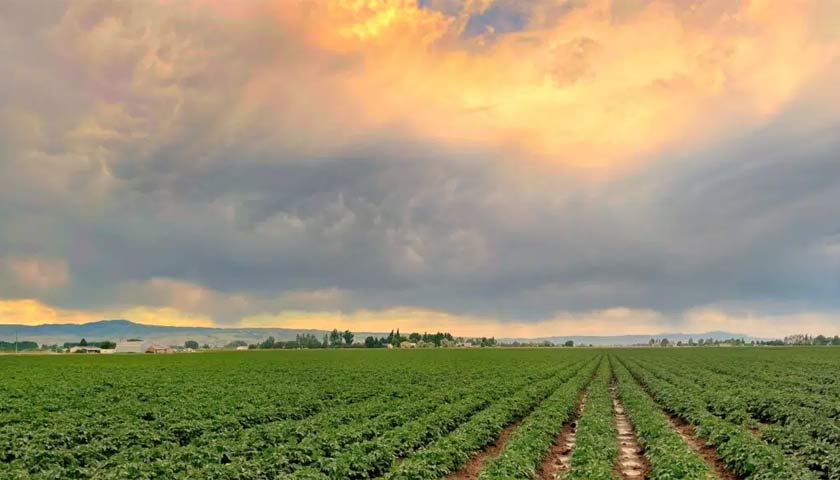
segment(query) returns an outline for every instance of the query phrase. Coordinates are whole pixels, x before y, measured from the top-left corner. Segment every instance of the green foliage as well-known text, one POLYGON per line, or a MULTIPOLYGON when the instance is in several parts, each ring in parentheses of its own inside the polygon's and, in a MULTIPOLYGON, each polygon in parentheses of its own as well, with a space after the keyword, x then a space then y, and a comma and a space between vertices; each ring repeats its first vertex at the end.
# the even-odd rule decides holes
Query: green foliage
POLYGON ((572 381, 566 383, 553 392, 532 414, 527 417, 511 436, 500 455, 489 462, 479 476, 481 480, 496 479, 533 478, 543 457, 549 449, 552 442, 563 426, 574 414, 581 391, 590 380, 600 360, 591 363, 581 369, 572 381))
POLYGON ((0 351, 5 352, 23 351, 36 350, 40 347, 37 342, 30 341, 8 342, 4 341, 0 341, 0 351))
POLYGON ((611 359, 612 367, 617 380, 618 395, 651 464, 651 468, 648 478, 652 480, 693 479, 713 480, 715 477, 704 460, 685 443, 666 417, 635 381, 629 372, 616 359, 611 359))
POLYGON ((197 350, 199 347, 199 343, 196 341, 192 340, 189 340, 185 341, 184 346, 186 348, 197 350))
POLYGON ((615 464, 619 448, 617 438, 617 433, 613 419, 613 403, 609 388, 611 373, 608 361, 602 361, 595 378, 588 389, 584 408, 577 426, 575 444, 571 461, 571 468, 567 480, 611 480, 619 478, 615 473, 615 464))
MULTIPOLYGON (((401 460, 462 428, 464 435, 480 424, 501 428, 506 419, 490 421, 489 414, 476 416, 506 398, 524 398, 525 389, 556 387, 596 353, 558 350, 438 349, 404 351, 320 350, 262 350, 245 355, 221 351, 195 355, 77 355, 0 356, 0 430, 0 478, 112 479, 191 478, 253 479, 276 478, 368 478, 387 474, 401 460)), ((526 404, 512 414, 525 413, 530 406, 526 404)))
MULTIPOLYGON (((684 443, 663 413, 663 408, 690 423, 741 479, 836 479, 840 385, 840 349, 825 347, 666 349, 436 349, 388 352, 375 349, 295 350, 209 353, 194 355, 0 355, 0 478, 112 479, 191 478, 252 479, 279 478, 333 479, 396 478, 439 478, 462 467, 475 452, 494 442, 505 427, 521 419, 498 457, 487 462, 482 478, 531 478, 555 436, 572 415, 581 390, 596 371, 579 424, 571 474, 575 478, 607 479, 615 445, 605 372, 608 357, 618 381, 618 391, 652 466, 650 479, 711 478, 708 465, 684 443)), ((323 345, 321 339, 304 335, 286 343, 323 345)))
MULTIPOLYGON (((836 422, 838 410, 838 385, 834 382, 827 384, 822 379, 836 378, 836 374, 819 369, 809 373, 808 368, 791 363, 798 358, 811 362, 818 359, 809 357, 816 349, 787 350, 784 361, 774 361, 774 357, 785 350, 772 350, 760 356, 755 369, 749 367, 756 359, 756 354, 722 353, 697 357, 690 351, 678 357, 635 353, 622 358, 636 379, 645 386, 661 405, 687 422, 696 426, 698 434, 716 448, 718 456, 738 475, 747 479, 840 479, 840 428, 836 422), (701 362, 702 366, 694 367, 694 362, 701 362)), ((820 361, 837 361, 836 353, 819 354, 820 361)))
POLYGON ((409 456, 387 476, 391 479, 437 479, 453 471, 467 462, 472 452, 493 442, 504 427, 534 408, 545 396, 559 394, 572 395, 579 390, 581 382, 585 381, 592 368, 574 364, 574 368, 564 370, 561 374, 551 377, 544 381, 530 386, 512 396, 502 397, 488 408, 478 413, 447 436, 409 456))

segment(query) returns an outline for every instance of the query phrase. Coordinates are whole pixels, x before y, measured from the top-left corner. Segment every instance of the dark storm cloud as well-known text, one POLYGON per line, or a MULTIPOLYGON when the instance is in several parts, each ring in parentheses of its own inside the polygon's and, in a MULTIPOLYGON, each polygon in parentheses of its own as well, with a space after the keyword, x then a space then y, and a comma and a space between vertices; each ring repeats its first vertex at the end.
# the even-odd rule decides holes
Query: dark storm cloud
MULTIPOLYGON (((85 44, 76 30, 111 28, 105 14, 92 7, 58 13, 4 5, 33 27, 25 32, 4 12, 0 58, 16 66, 15 74, 0 78, 0 284, 6 297, 32 297, 63 308, 101 309, 115 302, 168 306, 173 300, 166 290, 198 288, 208 301, 191 307, 228 324, 246 315, 295 308, 383 309, 407 305, 468 315, 537 320, 561 311, 586 311, 621 307, 655 310, 674 317, 693 307, 724 302, 790 301, 818 310, 839 308, 840 230, 840 118, 812 98, 792 103, 764 126, 742 128, 737 137, 710 141, 603 177, 533 161, 519 149, 430 139, 398 122, 362 127, 348 121, 335 128, 316 114, 311 124, 305 114, 319 108, 314 92, 333 99, 331 91, 271 91, 275 105, 248 102, 252 76, 277 58, 269 54, 225 47, 206 25, 175 22, 162 29, 173 41, 150 45, 138 26, 160 23, 138 11, 128 25, 141 39, 85 44), (242 296, 243 303, 230 308, 226 296, 242 296)), ((326 72, 342 71, 356 60, 337 52, 315 67, 297 68, 291 59, 280 77, 307 86, 326 72)), ((301 53, 285 47, 284 32, 233 28, 232 43, 274 42, 287 49, 283 61, 301 53)), ((475 18, 500 32, 525 26, 500 3, 475 18)))

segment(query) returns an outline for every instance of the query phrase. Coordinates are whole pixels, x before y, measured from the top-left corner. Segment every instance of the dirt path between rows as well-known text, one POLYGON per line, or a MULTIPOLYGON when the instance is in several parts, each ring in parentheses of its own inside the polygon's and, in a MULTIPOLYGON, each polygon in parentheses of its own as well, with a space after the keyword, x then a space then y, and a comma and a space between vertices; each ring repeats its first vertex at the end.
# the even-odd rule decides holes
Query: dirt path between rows
POLYGON ((723 461, 718 458, 716 450, 713 446, 709 445, 701 438, 697 435, 695 426, 688 423, 661 406, 642 383, 643 382, 637 382, 653 403, 665 414, 671 424, 676 430, 686 444, 700 455, 706 462, 718 478, 722 480, 737 480, 740 478, 736 474, 727 468, 723 461))
POLYGON ((476 480, 487 461, 498 456, 512 433, 520 424, 522 420, 517 420, 505 428, 498 436, 495 442, 474 454, 466 464, 461 469, 446 476, 445 480, 476 480))
POLYGON ((685 443, 687 444, 701 456, 713 470, 718 478, 722 480, 738 480, 739 478, 736 474, 729 470, 721 460, 717 456, 715 448, 706 444, 706 442, 697 436, 695 427, 676 416, 666 412, 670 422, 680 435, 685 443))
POLYGON ((610 386, 610 392, 613 399, 614 417, 619 443, 619 455, 616 462, 616 471, 623 479, 646 479, 650 468, 648 460, 643 454, 643 449, 626 414, 623 406, 618 398, 614 381, 610 386))
POLYGON ((579 397, 577 406, 574 415, 564 426, 555 439, 549 451, 545 456, 535 476, 535 480, 553 480, 559 478, 570 470, 571 458, 574 448, 577 424, 585 405, 587 390, 583 390, 579 397))

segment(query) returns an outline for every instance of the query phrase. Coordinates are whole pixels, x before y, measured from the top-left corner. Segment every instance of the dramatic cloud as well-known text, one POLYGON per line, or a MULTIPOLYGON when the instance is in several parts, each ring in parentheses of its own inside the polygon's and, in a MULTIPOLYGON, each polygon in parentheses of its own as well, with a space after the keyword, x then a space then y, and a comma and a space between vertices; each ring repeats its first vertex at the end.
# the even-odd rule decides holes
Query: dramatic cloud
POLYGON ((76 322, 117 316, 150 323, 285 326, 366 330, 427 329, 499 336, 727 329, 749 333, 840 332, 840 90, 840 8, 832 0, 655 2, 470 0, 379 1, 139 2, 84 1, 43 3, 13 0, 0 5, 0 119, 0 323, 76 322))

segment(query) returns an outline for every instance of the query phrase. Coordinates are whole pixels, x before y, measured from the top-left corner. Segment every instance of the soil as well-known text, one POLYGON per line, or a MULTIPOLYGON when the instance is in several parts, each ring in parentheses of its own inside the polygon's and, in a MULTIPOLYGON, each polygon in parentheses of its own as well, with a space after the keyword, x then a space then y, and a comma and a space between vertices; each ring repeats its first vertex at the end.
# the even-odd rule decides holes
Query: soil
POLYGON ((626 414, 623 406, 617 396, 614 382, 610 387, 610 391, 613 398, 614 414, 614 419, 618 435, 619 445, 619 454, 616 464, 616 471, 623 479, 642 479, 646 478, 650 468, 649 462, 643 454, 643 449, 626 414))
POLYGON ((707 444, 697 436, 695 427, 679 418, 666 412, 671 423, 681 436, 684 442, 704 458, 707 463, 721 480, 737 480, 739 477, 729 470, 721 460, 717 457, 715 448, 707 444))
POLYGON ((522 420, 518 420, 509 425, 500 433, 495 442, 474 454, 467 463, 461 469, 446 476, 445 479, 450 480, 473 480, 477 479, 486 461, 499 455, 511 434, 520 424, 522 420))
POLYGON ((549 451, 545 456, 537 473, 534 479, 541 480, 553 480, 559 478, 570 470, 570 464, 575 442, 575 434, 578 421, 585 405, 586 395, 585 389, 580 395, 575 413, 571 419, 564 426, 555 439, 549 451))

